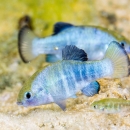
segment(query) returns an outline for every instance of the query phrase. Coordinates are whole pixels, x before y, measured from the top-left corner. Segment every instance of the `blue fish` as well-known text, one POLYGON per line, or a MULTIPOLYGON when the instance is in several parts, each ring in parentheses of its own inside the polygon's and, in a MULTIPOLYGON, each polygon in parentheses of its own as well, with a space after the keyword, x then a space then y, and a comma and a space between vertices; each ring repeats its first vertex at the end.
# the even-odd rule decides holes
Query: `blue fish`
POLYGON ((75 97, 75 95, 78 91, 83 90, 83 88, 88 86, 91 83, 98 79, 103 78, 120 78, 125 77, 129 75, 129 62, 130 62, 126 52, 122 46, 118 43, 113 41, 109 45, 105 55, 105 58, 99 61, 87 61, 69 60, 68 61, 68 57, 72 58, 75 57, 75 59, 81 59, 86 60, 86 54, 83 50, 79 49, 74 49, 77 47, 72 47, 72 46, 65 48, 65 51, 63 48, 62 55, 64 60, 57 62, 54 63, 43 68, 39 70, 28 80, 27 81, 20 91, 18 96, 17 103, 18 105, 22 105, 26 107, 29 106, 36 106, 40 105, 47 104, 54 102, 58 105, 59 105, 61 109, 65 110, 66 109, 66 105, 65 100, 68 98, 75 97), (68 52, 72 52, 69 54, 73 54, 73 56, 72 55, 68 55, 68 52))
POLYGON ((32 60, 41 54, 46 54, 46 61, 49 62, 55 62, 59 60, 62 60, 62 49, 67 45, 74 45, 84 50, 88 55, 88 59, 89 61, 94 60, 99 60, 103 59, 106 51, 109 45, 112 41, 116 41, 125 48, 126 52, 130 54, 130 41, 115 32, 100 27, 92 26, 75 26, 69 23, 59 22, 54 25, 54 31, 53 35, 44 38, 40 38, 35 35, 27 26, 23 27, 19 32, 18 39, 18 43, 19 53, 23 61, 26 63, 32 60))

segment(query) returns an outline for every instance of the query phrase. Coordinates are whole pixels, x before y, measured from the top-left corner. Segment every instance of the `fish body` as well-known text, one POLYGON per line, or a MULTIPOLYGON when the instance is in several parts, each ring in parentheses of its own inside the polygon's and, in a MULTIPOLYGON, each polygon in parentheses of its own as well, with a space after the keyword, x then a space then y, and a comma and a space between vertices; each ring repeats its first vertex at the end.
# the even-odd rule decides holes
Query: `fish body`
POLYGON ((119 78, 124 77, 129 75, 129 71, 128 69, 129 63, 129 59, 123 47, 116 42, 112 42, 109 46, 104 59, 99 61, 83 61, 71 60, 67 60, 69 56, 67 52, 72 52, 73 56, 73 57, 77 57, 82 56, 78 59, 85 59, 84 56, 84 51, 82 50, 77 51, 79 50, 73 48, 67 49, 67 51, 63 49, 64 50, 62 51, 67 53, 62 53, 63 57, 64 60, 55 63, 50 65, 35 73, 25 84, 25 85, 20 91, 18 98, 18 104, 20 104, 24 106, 33 106, 51 103, 52 102, 56 102, 54 103, 58 104, 64 111, 66 107, 65 102, 66 98, 74 97, 77 92, 81 90, 92 82, 100 78, 108 77, 119 78), (79 51, 83 51, 80 54, 79 51))
POLYGON ((91 104, 91 108, 92 108, 97 111, 105 113, 112 113, 125 112, 129 110, 130 112, 130 100, 121 99, 115 98, 104 98, 106 99, 102 99, 98 101, 96 101, 91 104))
POLYGON ((79 48, 84 50, 87 53, 89 62, 90 61, 95 60, 100 60, 104 58, 105 54, 106 51, 109 45, 112 41, 116 41, 123 46, 127 52, 128 53, 130 53, 130 43, 127 39, 120 35, 112 31, 100 27, 92 26, 75 26, 71 24, 67 23, 59 22, 54 25, 54 34, 50 36, 43 38, 38 38, 29 28, 25 27, 20 30, 18 39, 19 51, 20 55, 24 62, 28 62, 32 60, 36 57, 41 54, 46 54, 46 61, 50 62, 54 62, 62 59, 62 57, 61 53, 63 48, 67 45, 74 45, 79 48))

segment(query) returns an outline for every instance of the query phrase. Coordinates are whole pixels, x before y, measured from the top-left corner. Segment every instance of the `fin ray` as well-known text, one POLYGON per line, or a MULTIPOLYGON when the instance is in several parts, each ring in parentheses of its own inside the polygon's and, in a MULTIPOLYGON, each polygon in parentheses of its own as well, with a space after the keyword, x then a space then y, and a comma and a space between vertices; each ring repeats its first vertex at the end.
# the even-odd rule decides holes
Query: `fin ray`
POLYGON ((96 93, 97 95, 100 89, 100 84, 96 81, 94 81, 92 82, 81 90, 84 95, 89 96, 87 97, 94 96, 96 93))
POLYGON ((87 61, 88 60, 86 52, 84 50, 80 49, 73 45, 69 45, 65 46, 65 47, 62 51, 62 56, 63 60, 74 60, 83 61, 87 61))
POLYGON ((35 37, 36 37, 34 33, 33 34, 32 30, 29 29, 28 26, 24 26, 24 27, 20 29, 18 36, 18 47, 20 56, 22 60, 26 63, 30 61, 36 57, 32 52, 32 42, 35 37))
POLYGON ((114 71, 112 77, 115 78, 120 78, 125 77, 129 75, 129 62, 130 64, 129 58, 125 50, 118 42, 114 41, 112 41, 108 47, 107 52, 106 50, 105 58, 109 58, 111 60, 114 71))

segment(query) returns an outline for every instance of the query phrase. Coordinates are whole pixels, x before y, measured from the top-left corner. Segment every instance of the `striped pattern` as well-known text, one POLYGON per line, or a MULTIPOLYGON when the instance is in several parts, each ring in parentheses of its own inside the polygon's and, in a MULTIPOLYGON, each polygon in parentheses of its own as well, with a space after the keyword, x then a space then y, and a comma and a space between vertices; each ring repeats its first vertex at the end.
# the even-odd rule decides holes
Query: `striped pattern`
MULTIPOLYGON (((46 80, 46 86, 45 84, 43 85, 48 87, 46 89, 50 92, 52 96, 57 97, 57 96, 62 100, 67 98, 73 95, 80 90, 89 84, 89 82, 91 82, 96 79, 102 77, 106 75, 109 75, 109 72, 106 71, 106 69, 104 70, 103 66, 108 66, 112 67, 110 65, 106 63, 107 61, 103 60, 105 61, 97 62, 90 62, 86 64, 86 62, 72 61, 64 61, 56 63, 48 67, 46 73, 44 74, 46 78, 43 80, 48 79, 50 80, 46 80)), ((111 68, 110 69, 111 71, 111 68)))
POLYGON ((96 110, 101 111, 99 112, 111 113, 115 113, 129 111, 130 109, 130 100, 127 100, 115 98, 105 98, 107 99, 98 100, 100 101, 95 101, 95 102, 91 104, 91 108, 92 107, 96 110))

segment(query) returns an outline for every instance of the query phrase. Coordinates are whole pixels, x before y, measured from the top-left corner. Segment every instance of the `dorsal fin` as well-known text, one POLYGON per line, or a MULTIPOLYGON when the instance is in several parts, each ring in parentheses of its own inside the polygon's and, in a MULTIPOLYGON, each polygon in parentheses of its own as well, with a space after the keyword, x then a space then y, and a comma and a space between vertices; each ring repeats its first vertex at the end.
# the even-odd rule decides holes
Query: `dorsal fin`
POLYGON ((65 60, 74 60, 83 61, 87 61, 88 60, 86 52, 84 50, 80 49, 73 45, 69 45, 65 46, 65 47, 62 51, 62 59, 65 60))
POLYGON ((54 26, 54 34, 53 35, 57 34, 58 33, 66 28, 73 26, 72 24, 63 22, 57 22, 54 26))

